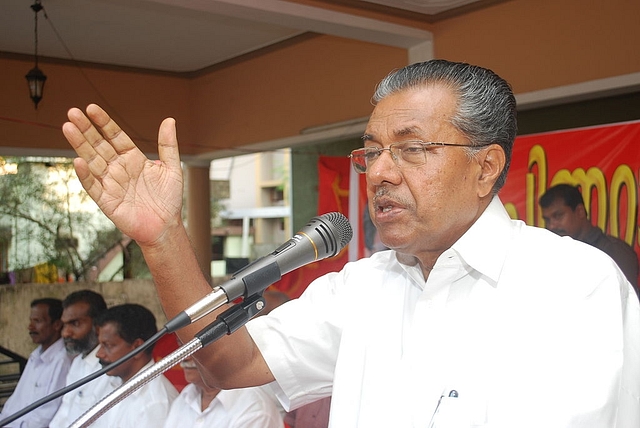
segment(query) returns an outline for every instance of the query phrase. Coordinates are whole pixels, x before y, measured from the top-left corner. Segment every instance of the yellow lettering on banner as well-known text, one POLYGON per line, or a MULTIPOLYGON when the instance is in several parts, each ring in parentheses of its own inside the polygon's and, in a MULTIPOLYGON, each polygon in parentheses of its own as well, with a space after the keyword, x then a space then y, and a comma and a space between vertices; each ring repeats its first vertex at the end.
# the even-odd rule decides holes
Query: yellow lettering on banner
MULTIPOLYGON (((549 183, 549 187, 563 183, 580 186, 587 213, 590 214, 591 206, 592 190, 596 189, 597 218, 593 219, 602 230, 607 231, 607 223, 610 223, 610 234, 621 238, 633 246, 636 238, 640 245, 640 229, 638 225, 638 182, 630 167, 624 163, 617 167, 612 176, 610 188, 606 187, 606 178, 602 170, 597 167, 591 167, 586 171, 582 168, 577 168, 572 171, 562 169, 556 172, 549 183), (620 212, 622 188, 626 189, 627 197, 626 212, 620 212), (624 237, 621 237, 620 219, 626 222, 624 229, 624 237)), ((542 145, 535 145, 529 150, 528 171, 525 175, 525 222, 530 225, 544 227, 541 211, 538 206, 538 201, 547 188, 548 170, 547 155, 542 145)), ((515 219, 519 218, 516 207, 512 202, 504 204, 510 216, 515 219)))
POLYGON ((515 220, 519 219, 518 213, 515 204, 508 202, 503 204, 510 218, 515 220))
POLYGON ((638 198, 636 181, 630 166, 622 164, 617 167, 612 177, 611 188, 611 213, 610 217, 611 225, 611 234, 625 240, 630 245, 634 246, 634 235, 636 231, 636 226, 638 210, 638 198), (621 191, 624 186, 627 191, 627 206, 625 232, 625 237, 621 236, 619 222, 620 214, 620 203, 621 191))
POLYGON ((534 144, 529 153, 528 171, 532 171, 533 167, 537 165, 538 171, 538 176, 537 187, 535 181, 535 174, 528 172, 525 177, 526 193, 525 222, 530 225, 534 225, 542 227, 544 225, 541 212, 537 206, 539 198, 546 190, 546 182, 548 173, 547 168, 546 154, 542 146, 534 144), (538 214, 537 218, 534 217, 536 211, 538 214))

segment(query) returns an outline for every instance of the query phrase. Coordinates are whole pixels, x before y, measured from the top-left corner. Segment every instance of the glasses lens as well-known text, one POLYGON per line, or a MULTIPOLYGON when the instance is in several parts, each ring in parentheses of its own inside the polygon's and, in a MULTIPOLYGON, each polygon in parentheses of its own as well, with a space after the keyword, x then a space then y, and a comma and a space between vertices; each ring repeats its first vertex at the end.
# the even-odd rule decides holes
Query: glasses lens
POLYGON ((353 150, 350 156, 354 170, 358 173, 362 174, 366 172, 366 156, 363 149, 353 150))
POLYGON ((374 162, 378 158, 380 153, 379 149, 373 148, 363 148, 352 151, 350 156, 352 160, 352 164, 355 170, 359 173, 366 173, 368 166, 374 162))
POLYGON ((408 141, 391 145, 391 150, 394 152, 396 159, 401 159, 405 165, 414 166, 422 165, 426 163, 426 148, 422 143, 418 142, 408 141))

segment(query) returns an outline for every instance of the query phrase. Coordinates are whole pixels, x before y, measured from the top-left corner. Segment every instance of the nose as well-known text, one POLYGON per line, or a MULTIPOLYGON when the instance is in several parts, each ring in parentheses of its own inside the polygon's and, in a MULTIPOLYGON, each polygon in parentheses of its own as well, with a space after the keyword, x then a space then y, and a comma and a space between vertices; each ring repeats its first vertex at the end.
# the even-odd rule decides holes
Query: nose
POLYGON ((366 174, 367 180, 370 184, 378 185, 386 182, 394 184, 398 184, 401 180, 401 174, 393 154, 388 147, 384 149, 381 149, 381 153, 377 160, 368 166, 366 174))
POLYGON ((96 357, 100 359, 104 359, 104 357, 106 357, 105 353, 104 353, 102 345, 100 345, 98 350, 96 354, 96 357))
POLYGON ((63 325, 61 332, 61 336, 64 338, 70 338, 71 336, 71 330, 67 325, 63 325))

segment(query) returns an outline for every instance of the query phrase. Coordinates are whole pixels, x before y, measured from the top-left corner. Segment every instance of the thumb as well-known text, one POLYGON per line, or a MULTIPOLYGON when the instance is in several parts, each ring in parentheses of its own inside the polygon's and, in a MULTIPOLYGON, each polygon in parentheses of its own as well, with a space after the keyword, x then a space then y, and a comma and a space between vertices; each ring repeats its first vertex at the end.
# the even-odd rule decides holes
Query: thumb
POLYGON ((176 123, 174 118, 165 118, 160 126, 158 137, 158 147, 159 159, 170 167, 173 168, 180 168, 180 160, 176 130, 176 123))

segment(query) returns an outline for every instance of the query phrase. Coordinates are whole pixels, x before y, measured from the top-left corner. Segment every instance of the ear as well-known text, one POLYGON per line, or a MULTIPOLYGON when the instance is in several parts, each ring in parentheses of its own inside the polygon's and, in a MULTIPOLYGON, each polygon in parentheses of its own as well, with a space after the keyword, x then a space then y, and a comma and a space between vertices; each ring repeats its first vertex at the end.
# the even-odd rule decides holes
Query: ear
POLYGON ((478 197, 483 198, 492 193, 493 186, 498 179, 504 168, 506 163, 506 156, 502 147, 497 144, 493 144, 481 150, 478 154, 478 159, 481 170, 478 179, 478 197))
POLYGON ((575 209, 576 214, 581 218, 588 219, 588 214, 587 216, 586 208, 584 204, 578 204, 575 209))
MULTIPOLYGON (((136 338, 131 344, 133 347, 135 349, 141 346, 145 341, 140 338, 136 338)), ((135 355, 133 358, 136 359, 144 357, 146 353, 149 350, 146 350, 135 355)))
POLYGON ((61 332, 63 325, 62 321, 59 319, 57 320, 55 320, 52 324, 54 329, 59 333, 61 332))

